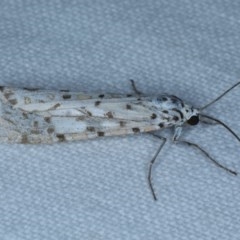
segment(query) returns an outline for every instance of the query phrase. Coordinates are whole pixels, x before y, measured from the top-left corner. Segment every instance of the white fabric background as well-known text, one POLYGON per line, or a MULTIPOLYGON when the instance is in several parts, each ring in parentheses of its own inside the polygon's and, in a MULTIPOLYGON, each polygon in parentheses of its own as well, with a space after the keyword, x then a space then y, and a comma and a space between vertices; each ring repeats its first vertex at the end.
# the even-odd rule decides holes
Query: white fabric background
MULTIPOLYGON (((0 84, 9 86, 58 89, 67 89, 91 92, 106 92, 131 93, 129 79, 135 79, 138 88, 147 94, 166 92, 174 94, 195 106, 203 106, 239 80, 240 72, 240 35, 239 20, 240 0, 214 0, 159 0, 101 0, 1 0, 0 5, 0 84)), ((149 135, 141 134, 135 136, 117 137, 51 145, 0 145, 0 239, 5 240, 126 239, 176 239, 180 240, 199 239, 240 239, 240 178, 232 176, 210 163, 202 154, 186 146, 173 145, 170 140, 158 158, 159 163, 154 172, 154 184, 159 200, 154 203, 146 181, 148 163, 161 142, 149 135)), ((185 130, 182 137, 195 142, 203 147, 216 159, 230 168, 240 172, 239 144, 223 127, 198 125, 185 130)), ((240 135, 239 107, 239 87, 205 112, 221 119, 240 135)), ((164 135, 170 136, 172 132, 167 131, 164 135)))

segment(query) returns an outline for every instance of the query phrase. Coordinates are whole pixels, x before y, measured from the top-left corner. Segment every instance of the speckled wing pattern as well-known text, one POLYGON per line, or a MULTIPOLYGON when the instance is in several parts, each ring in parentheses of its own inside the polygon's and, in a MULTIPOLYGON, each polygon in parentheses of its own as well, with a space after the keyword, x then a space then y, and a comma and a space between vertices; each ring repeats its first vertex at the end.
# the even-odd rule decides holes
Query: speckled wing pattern
POLYGON ((157 107, 155 105, 152 97, 133 95, 101 94, 94 94, 92 95, 79 92, 59 91, 53 91, 33 89, 21 89, 6 87, 0 87, 0 143, 49 143, 78 140, 87 139, 98 137, 120 135, 153 131, 172 126, 184 120, 182 112, 177 109, 165 110, 170 108, 166 104, 168 97, 164 95, 157 99, 165 103, 157 107))

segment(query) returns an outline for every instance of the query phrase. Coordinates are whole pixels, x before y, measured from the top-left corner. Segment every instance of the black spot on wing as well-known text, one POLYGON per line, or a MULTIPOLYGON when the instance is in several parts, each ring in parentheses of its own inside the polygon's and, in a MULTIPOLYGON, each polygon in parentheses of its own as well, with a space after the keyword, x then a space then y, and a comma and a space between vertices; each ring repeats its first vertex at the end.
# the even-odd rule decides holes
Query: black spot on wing
POLYGON ((101 102, 102 101, 96 101, 95 104, 95 106, 99 106, 101 102))
POLYGON ((51 109, 54 109, 52 110, 56 109, 62 105, 59 103, 55 104, 51 109))
POLYGON ((119 122, 120 126, 121 127, 122 127, 126 126, 126 122, 122 121, 119 122))
POLYGON ((160 128, 164 128, 164 124, 162 123, 160 123, 159 126, 160 128))
POLYGON ((154 113, 152 113, 151 118, 152 119, 156 119, 157 117, 158 116, 154 113))
POLYGON ((52 134, 54 132, 54 128, 53 127, 49 127, 47 130, 48 134, 52 134))
POLYGON ((101 131, 97 132, 97 133, 99 137, 102 137, 106 134, 104 132, 101 131))
POLYGON ((61 97, 64 97, 62 98, 66 100, 67 99, 71 99, 72 96, 69 94, 65 94, 61 97))
POLYGON ((133 130, 132 131, 135 133, 141 132, 140 131, 140 129, 136 127, 131 129, 133 130))
POLYGON ((180 120, 179 119, 179 117, 177 116, 173 116, 173 120, 176 121, 180 120))
POLYGON ((105 95, 103 94, 101 94, 97 97, 102 98, 104 98, 105 95))
POLYGON ((44 121, 48 123, 52 122, 51 121, 51 117, 44 117, 44 121))
POLYGON ((58 137, 59 142, 62 142, 66 140, 64 134, 56 134, 57 139, 58 137))
POLYGON ((107 112, 106 115, 108 118, 113 118, 113 113, 111 112, 107 112))
POLYGON ((90 111, 89 111, 87 111, 88 116, 90 116, 91 118, 92 114, 90 111))
POLYGON ((95 127, 91 126, 88 126, 87 129, 87 131, 91 132, 95 132, 95 127))
POLYGON ((132 108, 132 107, 130 104, 126 104, 126 109, 131 110, 132 108))

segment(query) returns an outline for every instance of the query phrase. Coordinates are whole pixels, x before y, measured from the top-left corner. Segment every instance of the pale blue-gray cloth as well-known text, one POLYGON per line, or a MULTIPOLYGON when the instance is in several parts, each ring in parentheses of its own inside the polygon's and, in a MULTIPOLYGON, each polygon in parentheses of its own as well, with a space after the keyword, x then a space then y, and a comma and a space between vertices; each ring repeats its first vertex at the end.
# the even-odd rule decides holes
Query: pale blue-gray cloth
MULTIPOLYGON (((227 240, 240 240, 240 176, 234 176, 215 166, 202 154, 191 147, 171 142, 171 130, 160 133, 170 139, 158 157, 158 163, 154 168, 153 181, 158 200, 154 202, 147 183, 147 171, 149 163, 162 141, 148 134, 108 138, 50 145, 0 145, 0 240, 7 240, 106 240, 119 239, 210 240, 216 239, 227 240)), ((240 0, 212 0, 131 0, 104 0, 100 1, 88 0, 1 0, 0 5, 0 85, 31 88, 56 89, 68 89, 77 91, 131 93, 129 79, 134 79, 140 91, 150 95, 165 92, 174 94, 198 108, 211 101, 240 79, 240 0)), ((197 127, 185 127, 182 137, 200 145, 214 158, 229 168, 240 172, 240 144, 227 130, 220 126, 208 126, 200 123, 197 127)), ((222 120, 240 136, 240 95, 239 86, 214 105, 204 111, 209 114, 222 120)))

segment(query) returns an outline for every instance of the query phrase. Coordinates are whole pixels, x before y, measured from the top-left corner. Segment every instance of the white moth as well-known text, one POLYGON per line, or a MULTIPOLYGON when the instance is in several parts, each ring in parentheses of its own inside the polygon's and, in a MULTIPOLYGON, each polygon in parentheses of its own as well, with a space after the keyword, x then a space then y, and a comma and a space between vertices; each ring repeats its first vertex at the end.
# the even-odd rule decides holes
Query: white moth
MULTIPOLYGON (((68 141, 81 140, 99 137, 130 134, 147 132, 151 133, 169 127, 174 127, 173 141, 187 144, 196 147, 218 166, 235 175, 237 173, 228 169, 209 156, 210 155, 196 144, 179 139, 182 129, 185 124, 196 125, 200 121, 211 124, 216 123, 220 124, 226 128, 240 141, 239 137, 228 127, 220 121, 212 117, 203 114, 202 110, 215 102, 236 86, 240 84, 239 82, 226 91, 216 99, 202 108, 195 108, 185 103, 179 98, 173 95, 165 94, 153 96, 145 96, 137 90, 133 81, 131 79, 133 88, 135 93, 126 95, 110 94, 100 94, 94 95, 78 92, 60 91, 56 91, 33 89, 22 89, 7 87, 0 87, 0 143, 17 143, 30 144, 51 143, 68 141)), ((164 137, 156 136, 164 140, 150 163, 148 174, 149 185, 153 196, 155 200, 157 199, 152 184, 151 178, 152 168, 156 158, 161 150, 166 141, 164 137)))

